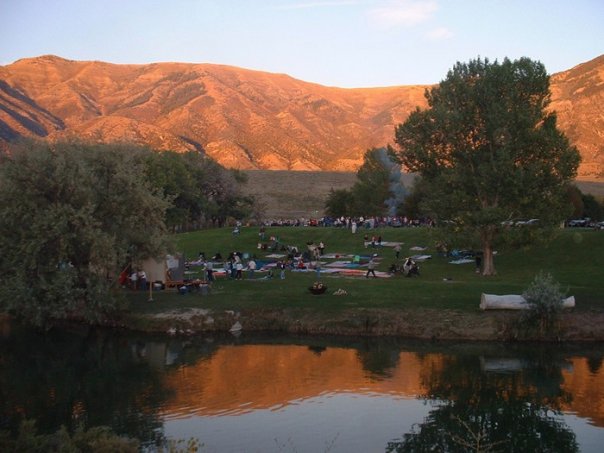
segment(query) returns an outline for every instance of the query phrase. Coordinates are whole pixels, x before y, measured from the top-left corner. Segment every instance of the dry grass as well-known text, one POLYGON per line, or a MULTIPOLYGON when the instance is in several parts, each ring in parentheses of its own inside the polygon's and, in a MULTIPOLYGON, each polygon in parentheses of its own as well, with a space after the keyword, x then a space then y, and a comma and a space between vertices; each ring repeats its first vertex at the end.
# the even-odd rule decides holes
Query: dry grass
MULTIPOLYGON (((247 190, 265 205, 265 218, 312 218, 321 217, 324 213, 324 205, 330 190, 347 189, 353 186, 356 181, 356 173, 350 172, 295 171, 248 170, 243 172, 249 176, 247 190)), ((403 175, 403 180, 406 186, 410 186, 413 175, 403 175)))
POLYGON ((250 193, 254 195, 264 204, 266 218, 313 218, 323 215, 325 202, 331 189, 337 189, 350 188, 356 180, 356 174, 345 172, 314 172, 255 170, 245 171, 249 178, 247 186, 250 193))
MULTIPOLYGON (((243 172, 248 175, 247 191, 263 203, 264 207, 265 218, 314 218, 323 216, 325 202, 331 189, 349 189, 356 181, 356 173, 349 172, 295 171, 275 170, 247 170, 243 172)), ((604 180, 577 180, 577 186, 585 193, 590 193, 597 197, 604 197, 604 180)), ((403 180, 406 186, 410 188, 414 175, 403 175, 403 180)))

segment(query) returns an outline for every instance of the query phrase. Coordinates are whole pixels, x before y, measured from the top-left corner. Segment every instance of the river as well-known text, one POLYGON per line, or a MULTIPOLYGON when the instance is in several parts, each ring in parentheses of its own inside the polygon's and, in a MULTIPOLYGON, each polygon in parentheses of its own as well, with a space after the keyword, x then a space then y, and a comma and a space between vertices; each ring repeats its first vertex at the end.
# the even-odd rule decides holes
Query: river
POLYGON ((192 337, 146 336, 108 330, 78 328, 43 333, 6 325, 0 332, 0 430, 15 430, 22 418, 35 419, 41 432, 54 432, 60 427, 108 425, 118 433, 139 438, 147 452, 170 440, 198 439, 201 452, 328 452, 481 451, 601 451, 604 440, 604 344, 534 345, 405 341, 391 338, 305 337, 256 336, 244 333, 238 337, 192 337))

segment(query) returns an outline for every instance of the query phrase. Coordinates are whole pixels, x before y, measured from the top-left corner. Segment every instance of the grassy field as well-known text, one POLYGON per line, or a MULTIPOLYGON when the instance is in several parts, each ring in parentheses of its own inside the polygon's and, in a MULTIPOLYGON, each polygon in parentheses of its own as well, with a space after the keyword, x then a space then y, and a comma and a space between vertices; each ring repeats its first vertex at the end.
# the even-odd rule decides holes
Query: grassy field
MULTIPOLYGON (((474 272, 474 264, 451 265, 448 258, 437 256, 429 228, 388 228, 372 230, 361 230, 354 235, 346 229, 311 227, 276 227, 267 229, 267 236, 276 235, 282 244, 295 245, 304 251, 307 241, 326 243, 326 253, 359 254, 378 253, 381 259, 378 269, 385 271, 395 261, 393 248, 369 249, 364 248, 363 234, 381 235, 384 241, 403 241, 402 257, 420 253, 431 254, 432 258, 420 264, 421 277, 407 278, 400 275, 390 278, 367 279, 363 277, 348 277, 333 275, 322 276, 322 280, 329 288, 326 294, 314 296, 307 289, 316 279, 315 272, 301 273, 287 271, 286 279, 232 281, 222 278, 214 283, 210 296, 204 297, 194 293, 182 297, 172 290, 154 292, 154 304, 147 303, 148 293, 129 293, 134 312, 158 312, 178 308, 203 307, 217 310, 312 309, 318 312, 335 312, 351 308, 415 308, 450 309, 472 312, 477 312, 481 293, 502 294, 521 294, 540 270, 552 274, 568 295, 575 295, 577 302, 577 311, 604 310, 604 231, 577 229, 562 230, 552 243, 519 250, 498 250, 495 263, 499 274, 494 277, 482 277, 474 272), (412 246, 429 247, 425 252, 409 251, 412 246), (332 293, 341 288, 349 294, 338 297, 332 293)), ((257 251, 258 227, 243 227, 240 236, 233 236, 230 229, 216 229, 181 234, 176 237, 177 249, 184 252, 189 259, 195 259, 201 250, 209 257, 219 251, 225 258, 231 250, 257 254, 258 259, 263 259, 267 252, 257 251)))

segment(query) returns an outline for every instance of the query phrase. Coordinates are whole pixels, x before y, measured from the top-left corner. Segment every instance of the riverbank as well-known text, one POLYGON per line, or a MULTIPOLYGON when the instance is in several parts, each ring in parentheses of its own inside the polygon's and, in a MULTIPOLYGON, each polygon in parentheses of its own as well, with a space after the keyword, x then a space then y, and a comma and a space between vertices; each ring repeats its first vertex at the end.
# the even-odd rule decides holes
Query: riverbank
POLYGON ((568 311, 560 315, 558 329, 549 335, 542 336, 521 322, 522 313, 513 311, 478 311, 470 313, 456 310, 409 309, 364 309, 344 310, 326 317, 309 310, 214 310, 198 308, 187 308, 149 314, 131 314, 122 320, 125 326, 133 330, 174 335, 200 335, 210 333, 229 332, 238 335, 248 332, 260 332, 280 334, 335 335, 358 336, 395 336, 403 338, 430 340, 499 341, 604 341, 604 313, 568 311))
MULTIPOLYGON (((221 334, 243 335, 259 333, 281 335, 292 334, 297 335, 375 337, 397 337, 403 339, 450 341, 523 342, 531 341, 562 342, 604 342, 604 311, 566 311, 560 315, 557 330, 541 336, 535 329, 522 322, 522 312, 506 310, 466 312, 455 310, 413 309, 358 309, 341 311, 326 317, 310 310, 277 310, 273 309, 236 311, 198 308, 180 308, 156 313, 128 313, 104 323, 101 326, 141 333, 188 337, 221 334)), ((9 327, 13 320, 9 314, 0 313, 0 335, 3 330, 10 331, 9 327)))

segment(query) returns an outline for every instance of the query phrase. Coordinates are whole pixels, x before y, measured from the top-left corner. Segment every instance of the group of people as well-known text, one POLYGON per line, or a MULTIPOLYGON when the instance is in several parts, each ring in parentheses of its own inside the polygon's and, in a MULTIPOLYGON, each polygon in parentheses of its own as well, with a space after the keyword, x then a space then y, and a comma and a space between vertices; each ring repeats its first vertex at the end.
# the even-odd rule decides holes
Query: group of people
POLYGON ((119 278, 119 282, 122 287, 128 287, 132 290, 145 290, 148 288, 147 275, 144 269, 133 269, 127 268, 120 274, 119 278))
POLYGON ((389 271, 391 274, 401 273, 407 277, 420 276, 419 269, 419 265, 411 258, 409 257, 405 259, 401 267, 395 263, 391 264, 389 271))
MULTIPOLYGON (((235 251, 230 253, 226 260, 224 262, 224 267, 226 275, 229 279, 239 280, 243 280, 243 271, 248 270, 248 279, 253 279, 257 268, 257 264, 253 256, 249 258, 245 264, 243 260, 243 253, 235 251)), ((205 279, 209 282, 215 281, 214 268, 215 262, 219 262, 222 261, 222 256, 219 251, 210 259, 206 259, 204 252, 200 252, 197 263, 202 266, 205 275, 205 279)))

